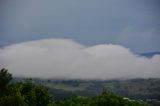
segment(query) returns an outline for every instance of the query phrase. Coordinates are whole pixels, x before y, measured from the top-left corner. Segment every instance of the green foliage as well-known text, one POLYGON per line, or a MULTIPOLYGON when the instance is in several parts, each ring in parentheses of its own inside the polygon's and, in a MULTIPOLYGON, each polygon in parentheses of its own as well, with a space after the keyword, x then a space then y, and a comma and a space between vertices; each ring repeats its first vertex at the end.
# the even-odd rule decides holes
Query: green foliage
POLYGON ((0 96, 2 96, 4 92, 4 91, 6 88, 9 82, 12 78, 12 76, 9 72, 8 74, 8 70, 3 68, 0 70, 0 96))
POLYGON ((123 97, 119 96, 116 95, 110 92, 103 92, 102 94, 98 96, 93 98, 93 105, 91 106, 107 106, 105 105, 110 106, 148 106, 146 103, 139 101, 124 99, 123 97))
POLYGON ((0 85, 3 90, 1 90, 0 102, 0 106, 46 106, 50 103, 52 98, 51 97, 48 92, 48 90, 44 87, 40 85, 38 85, 31 83, 31 81, 20 82, 13 84, 9 84, 8 86, 9 81, 12 79, 12 75, 7 72, 7 70, 3 69, 2 69, 0 73, 0 85))
POLYGON ((14 85, 10 85, 7 91, 5 91, 5 95, 0 98, 0 105, 3 106, 28 106, 25 102, 25 100, 24 102, 25 98, 23 94, 21 93, 22 91, 22 86, 17 86, 20 84, 16 84, 14 85))
POLYGON ((127 100, 120 96, 118 96, 112 93, 108 92, 103 92, 101 95, 91 98, 84 97, 80 96, 69 98, 59 101, 57 101, 49 105, 50 106, 148 106, 145 102, 139 101, 127 100))
POLYGON ((51 97, 48 92, 44 87, 39 85, 35 85, 31 83, 25 82, 20 82, 16 84, 10 86, 8 91, 7 91, 6 95, 0 98, 0 106, 47 106, 51 101, 51 97))

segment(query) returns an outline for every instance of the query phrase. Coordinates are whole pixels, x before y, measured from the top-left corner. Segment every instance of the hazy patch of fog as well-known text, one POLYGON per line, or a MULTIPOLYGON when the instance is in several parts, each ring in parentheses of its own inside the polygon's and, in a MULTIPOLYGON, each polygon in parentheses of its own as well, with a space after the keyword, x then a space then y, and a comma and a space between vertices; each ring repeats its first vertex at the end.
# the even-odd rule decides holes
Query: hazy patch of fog
POLYGON ((4 67, 8 69, 10 73, 11 73, 15 76, 35 77, 50 78, 67 78, 88 79, 100 79, 123 78, 160 78, 160 55, 157 55, 151 58, 147 58, 136 55, 126 48, 119 45, 105 44, 96 45, 88 47, 68 39, 46 39, 44 40, 39 40, 21 43, 8 46, 0 50, 0 67, 4 67))

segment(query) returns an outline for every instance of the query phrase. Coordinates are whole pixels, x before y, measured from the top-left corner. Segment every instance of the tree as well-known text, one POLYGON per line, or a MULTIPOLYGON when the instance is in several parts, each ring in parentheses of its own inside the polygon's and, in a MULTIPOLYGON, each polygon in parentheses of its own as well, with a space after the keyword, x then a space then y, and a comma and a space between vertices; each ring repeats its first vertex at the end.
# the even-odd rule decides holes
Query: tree
POLYGON ((27 80, 22 82, 22 81, 17 83, 9 84, 9 82, 12 78, 12 76, 9 72, 8 74, 8 70, 4 69, 1 69, 0 74, 0 87, 1 91, 0 102, 0 106, 46 106, 50 103, 52 99, 48 91, 45 87, 41 85, 37 85, 33 83, 32 82, 27 80))
POLYGON ((12 78, 12 76, 9 72, 8 74, 8 70, 4 68, 3 67, 0 71, 0 96, 2 96, 3 95, 6 88, 8 84, 12 78))
POLYGON ((103 92, 102 94, 95 97, 90 98, 78 96, 69 98, 55 102, 49 105, 50 106, 148 106, 148 104, 144 103, 146 102, 138 101, 132 101, 123 99, 123 97, 115 95, 114 93, 108 92, 103 92))
POLYGON ((26 96, 25 97, 25 100, 24 101, 30 106, 48 106, 46 105, 50 103, 52 99, 51 95, 49 95, 48 91, 45 87, 40 85, 36 85, 31 82, 27 81, 28 82, 24 82, 16 83, 21 86, 22 86, 22 93, 21 91, 22 95, 26 96))

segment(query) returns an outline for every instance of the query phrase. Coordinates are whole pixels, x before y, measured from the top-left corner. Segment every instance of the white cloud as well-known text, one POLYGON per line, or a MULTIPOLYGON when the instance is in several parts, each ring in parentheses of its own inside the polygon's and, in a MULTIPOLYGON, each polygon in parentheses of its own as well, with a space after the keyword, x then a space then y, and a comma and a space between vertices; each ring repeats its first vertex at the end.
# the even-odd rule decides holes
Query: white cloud
POLYGON ((97 45, 88 47, 77 43, 71 40, 67 39, 46 39, 44 40, 39 40, 21 43, 5 47, 2 49, 0 49, 0 63, 1 67, 4 67, 10 70, 8 71, 15 76, 38 77, 47 78, 73 78, 94 79, 100 79, 123 78, 160 78, 160 55, 157 55, 152 58, 141 57, 132 53, 130 50, 119 45, 105 44, 97 45))

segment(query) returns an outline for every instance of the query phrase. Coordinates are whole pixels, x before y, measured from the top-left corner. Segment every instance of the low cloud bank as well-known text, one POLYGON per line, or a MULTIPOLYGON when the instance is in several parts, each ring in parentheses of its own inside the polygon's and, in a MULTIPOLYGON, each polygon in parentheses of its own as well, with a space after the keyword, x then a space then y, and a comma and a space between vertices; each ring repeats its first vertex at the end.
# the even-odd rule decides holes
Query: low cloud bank
POLYGON ((48 78, 52 78, 83 79, 97 79, 130 78, 160 78, 160 54, 150 58, 141 57, 133 53, 125 47, 119 45, 105 44, 96 45, 88 47, 68 39, 46 39, 44 40, 38 40, 21 43, 8 46, 0 49, 0 67, 4 67, 8 69, 10 73, 11 73, 15 76, 35 77, 48 78))

